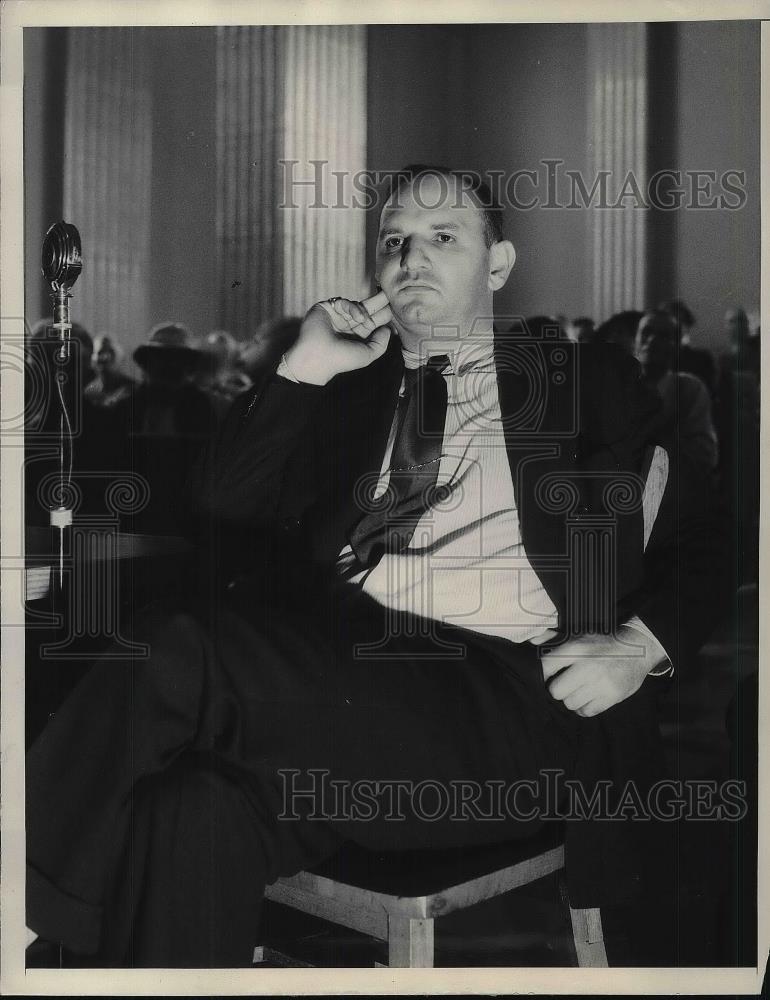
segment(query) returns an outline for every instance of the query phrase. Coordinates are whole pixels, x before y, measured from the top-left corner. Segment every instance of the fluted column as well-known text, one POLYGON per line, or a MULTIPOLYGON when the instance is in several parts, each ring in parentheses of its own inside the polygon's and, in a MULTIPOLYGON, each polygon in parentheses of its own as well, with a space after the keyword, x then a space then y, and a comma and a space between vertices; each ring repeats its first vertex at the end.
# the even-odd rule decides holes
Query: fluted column
POLYGON ((129 342, 146 324, 150 229, 151 143, 150 51, 142 29, 71 29, 67 64, 64 179, 64 217, 78 226, 83 243, 84 269, 76 288, 73 315, 94 333, 108 332, 129 342))
POLYGON ((591 255, 593 267, 593 314, 599 322, 620 310, 644 307, 645 269, 646 210, 641 206, 634 190, 615 207, 629 173, 644 196, 647 180, 647 26, 642 23, 589 25, 588 97, 589 101, 589 178, 591 183, 605 171, 609 171, 606 205, 591 207, 591 255))
POLYGON ((365 289, 365 211, 350 206, 352 174, 365 168, 366 142, 366 68, 365 29, 361 26, 301 26, 285 28, 282 35, 286 81, 284 160, 296 162, 292 178, 319 181, 318 184, 292 187, 281 211, 281 224, 284 235, 283 263, 284 277, 283 305, 286 313, 303 313, 314 301, 336 294, 359 296, 365 289))
POLYGON ((221 325, 242 337, 249 337, 260 322, 282 314, 303 313, 314 300, 336 294, 358 295, 364 291, 365 259, 364 211, 349 207, 350 176, 365 167, 366 105, 365 29, 358 26, 302 26, 294 27, 219 27, 217 49, 217 232, 221 325), (344 197, 340 200, 334 171, 345 173, 344 197), (322 189, 306 181, 322 177, 322 189))
POLYGON ((275 211, 279 156, 282 145, 282 72, 278 56, 278 27, 221 27, 217 29, 217 264, 220 325, 240 336, 248 336, 262 320, 281 310, 281 234, 275 211))

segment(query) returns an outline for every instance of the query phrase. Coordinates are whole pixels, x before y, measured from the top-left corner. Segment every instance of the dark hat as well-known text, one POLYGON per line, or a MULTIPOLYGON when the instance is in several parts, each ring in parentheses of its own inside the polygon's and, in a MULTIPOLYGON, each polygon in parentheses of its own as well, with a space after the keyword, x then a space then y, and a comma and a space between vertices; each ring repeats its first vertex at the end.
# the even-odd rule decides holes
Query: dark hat
POLYGON ((200 363, 201 355, 191 332, 184 325, 172 323, 162 323, 153 328, 147 341, 134 351, 133 358, 139 366, 145 369, 155 360, 161 358, 176 365, 181 369, 188 370, 194 369, 200 363))

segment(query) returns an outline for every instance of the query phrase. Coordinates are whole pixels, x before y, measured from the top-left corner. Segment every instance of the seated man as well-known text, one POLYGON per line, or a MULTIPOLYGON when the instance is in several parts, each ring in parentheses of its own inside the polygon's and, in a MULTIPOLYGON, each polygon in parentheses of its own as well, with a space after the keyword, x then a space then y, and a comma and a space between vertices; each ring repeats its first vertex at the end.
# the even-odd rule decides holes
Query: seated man
MULTIPOLYGON (((616 792, 631 778, 642 792, 663 770, 653 696, 699 643, 719 599, 720 545, 708 511, 688 503, 688 520, 676 522, 668 488, 646 549, 640 484, 657 404, 640 384, 636 360, 611 347, 593 348, 493 332, 492 294, 504 286, 516 257, 487 188, 436 168, 403 172, 383 207, 377 249, 379 293, 364 303, 335 299, 313 305, 273 375, 236 401, 196 480, 197 524, 207 539, 195 603, 138 622, 150 655, 127 666, 105 660, 85 679, 27 756, 28 922, 32 932, 101 963, 166 966, 249 965, 256 940, 263 885, 329 857, 348 839, 371 849, 445 848, 499 843, 533 834, 547 821, 537 809, 497 810, 498 789, 525 781, 536 801, 541 776, 558 771, 583 782, 587 792, 607 779, 616 792), (476 790, 471 808, 428 819, 410 791, 427 781, 435 788, 476 790)), ((567 822, 567 861, 570 898, 579 907, 628 899, 657 863, 649 824, 567 822)))
POLYGON ((652 311, 645 314, 640 321, 636 336, 635 352, 641 366, 643 380, 662 398, 660 436, 669 453, 673 451, 706 474, 712 473, 716 469, 718 456, 717 437, 712 418, 710 397, 705 385, 696 375, 675 369, 678 335, 675 321, 669 314, 661 311, 652 311))

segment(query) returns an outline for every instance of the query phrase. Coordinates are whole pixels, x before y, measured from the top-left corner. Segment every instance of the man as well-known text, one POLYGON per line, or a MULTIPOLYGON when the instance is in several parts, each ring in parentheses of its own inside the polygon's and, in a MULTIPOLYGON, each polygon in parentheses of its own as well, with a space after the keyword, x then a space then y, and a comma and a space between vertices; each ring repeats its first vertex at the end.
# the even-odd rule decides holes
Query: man
POLYGON ((86 398, 97 408, 110 408, 130 396, 135 384, 133 379, 121 372, 119 364, 123 354, 122 348, 108 335, 100 335, 95 339, 91 361, 91 366, 94 376, 85 389, 86 398))
POLYGON ((761 372, 760 339, 758 331, 752 336, 748 316, 744 308, 734 307, 727 310, 724 321, 729 348, 720 355, 716 415, 717 433, 719 437, 721 486, 732 519, 736 578, 741 584, 758 580, 759 545, 760 433, 760 380, 761 372))
POLYGON ((646 313, 640 321, 635 342, 635 354, 641 365, 643 379, 661 398, 661 435, 669 451, 676 451, 681 458, 708 475, 716 470, 718 455, 717 438, 712 419, 711 404, 707 388, 697 376, 685 371, 675 371, 678 331, 674 318, 668 313, 659 310, 646 313))
POLYGON ((124 518, 123 525, 130 530, 175 533, 186 499, 183 489, 193 463, 215 433, 219 418, 213 399, 195 381, 195 374, 201 370, 206 359, 191 331, 181 324, 164 322, 153 327, 145 341, 134 350, 133 359, 143 372, 143 380, 110 410, 122 431, 122 451, 115 467, 128 469, 143 476, 149 486, 149 502, 129 520, 124 518))
POLYGON ((706 387, 712 400, 716 398, 717 380, 716 362, 710 350, 693 346, 691 331, 697 322, 695 317, 684 301, 680 299, 667 300, 658 306, 658 311, 665 312, 672 316, 677 326, 678 334, 678 350, 675 363, 678 371, 689 373, 698 377, 706 387))
MULTIPOLYGON (((601 779, 646 783, 658 774, 660 750, 653 704, 656 685, 698 645, 718 569, 714 538, 693 513, 675 541, 682 570, 672 579, 672 506, 664 499, 645 554, 642 502, 629 503, 647 454, 647 431, 654 409, 638 380, 636 362, 607 349, 570 368, 569 344, 493 339, 492 296, 507 280, 516 255, 487 192, 442 169, 406 172, 382 211, 377 253, 379 293, 363 304, 339 298, 314 305, 274 376, 236 402, 197 485, 199 527, 207 534, 211 572, 200 572, 200 609, 142 623, 152 653, 129 670, 97 667, 33 749, 28 759, 28 921, 33 932, 114 961, 151 965, 248 965, 256 936, 262 885, 333 854, 346 839, 377 850, 490 844, 530 835, 544 824, 535 812, 475 823, 453 815, 427 822, 409 797, 397 809, 389 799, 395 786, 478 787, 476 809, 490 809, 494 783, 535 782, 546 770, 560 770, 591 786, 601 779), (567 542, 591 516, 602 521, 613 575, 598 584, 590 558, 572 558, 567 542), (312 769, 351 789, 370 783, 370 814, 306 795, 312 769), (287 804, 286 772, 298 777, 287 804), (674 593, 687 593, 687 605, 677 608, 674 593)), ((567 843, 570 892, 576 906, 616 901, 647 873, 643 852, 617 840, 615 823, 587 830, 579 823, 567 843)), ((650 840, 647 824, 639 823, 635 839, 650 840)))
POLYGON ((725 312, 724 327, 728 343, 728 350, 720 356, 720 365, 722 372, 731 371, 749 373, 758 381, 760 376, 760 360, 759 335, 752 335, 747 313, 742 307, 732 307, 725 312))
POLYGON ((568 327, 569 337, 574 341, 580 343, 586 343, 590 342, 594 339, 595 331, 595 324, 592 318, 586 317, 579 317, 572 320, 568 327))
POLYGON ((243 369, 241 347, 232 334, 225 330, 213 330, 204 337, 201 346, 202 361, 195 382, 207 395, 215 407, 218 417, 225 413, 236 396, 250 388, 253 383, 243 369))
POLYGON ((594 343, 615 344, 629 354, 633 355, 635 336, 638 324, 643 314, 639 311, 633 310, 625 310, 613 315, 598 326, 594 335, 594 343))

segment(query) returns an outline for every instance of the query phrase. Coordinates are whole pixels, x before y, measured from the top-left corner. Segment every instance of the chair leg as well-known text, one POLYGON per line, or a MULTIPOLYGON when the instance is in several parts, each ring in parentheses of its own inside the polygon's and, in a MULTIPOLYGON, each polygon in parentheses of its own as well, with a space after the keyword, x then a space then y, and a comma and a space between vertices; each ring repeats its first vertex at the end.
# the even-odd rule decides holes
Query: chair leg
POLYGON ((389 921, 388 952, 388 966, 394 968, 432 968, 434 964, 434 919, 415 919, 390 916, 389 921))
POLYGON ((569 906, 578 966, 583 967, 607 967, 608 963, 603 936, 601 916, 599 908, 576 909, 569 906))

